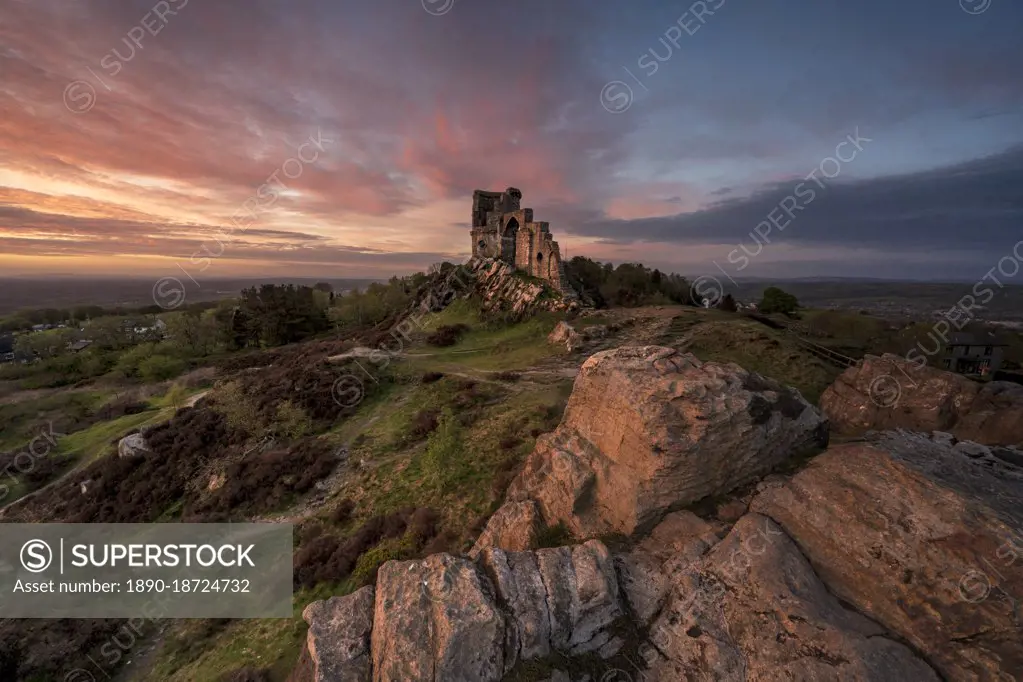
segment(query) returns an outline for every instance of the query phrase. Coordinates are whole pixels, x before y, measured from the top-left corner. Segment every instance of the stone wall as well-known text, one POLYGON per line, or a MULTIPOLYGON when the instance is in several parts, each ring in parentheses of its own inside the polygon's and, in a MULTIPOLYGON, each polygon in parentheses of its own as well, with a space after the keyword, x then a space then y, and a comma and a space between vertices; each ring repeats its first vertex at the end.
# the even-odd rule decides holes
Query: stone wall
POLYGON ((553 239, 547 222, 534 222, 533 209, 520 207, 521 192, 513 187, 501 192, 491 192, 480 190, 474 191, 471 235, 473 256, 483 258, 497 258, 525 273, 545 280, 562 293, 570 293, 558 244, 553 239))

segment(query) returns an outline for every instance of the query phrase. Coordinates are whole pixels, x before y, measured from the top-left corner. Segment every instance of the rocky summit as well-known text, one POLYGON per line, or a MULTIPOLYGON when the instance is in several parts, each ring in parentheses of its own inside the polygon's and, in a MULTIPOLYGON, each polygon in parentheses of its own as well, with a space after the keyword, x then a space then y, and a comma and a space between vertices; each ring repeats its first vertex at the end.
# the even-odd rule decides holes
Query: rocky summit
MULTIPOLYGON (((744 681, 749 680, 1011 680, 1023 670, 1023 454, 1014 447, 986 445, 928 428, 949 425, 925 409, 905 411, 900 421, 917 429, 876 430, 828 446, 829 421, 795 391, 732 364, 705 363, 670 348, 636 345, 596 353, 582 365, 561 424, 541 439, 467 558, 445 554, 384 564, 373 587, 307 607, 308 641, 295 681, 516 680, 744 681), (542 547, 554 527, 561 528, 568 545, 542 547)), ((821 403, 833 407, 876 368, 872 359, 843 376, 821 403)), ((1007 424, 1020 415, 995 412, 992 423, 1007 424)), ((947 386, 963 386, 951 377, 935 377, 947 386)))

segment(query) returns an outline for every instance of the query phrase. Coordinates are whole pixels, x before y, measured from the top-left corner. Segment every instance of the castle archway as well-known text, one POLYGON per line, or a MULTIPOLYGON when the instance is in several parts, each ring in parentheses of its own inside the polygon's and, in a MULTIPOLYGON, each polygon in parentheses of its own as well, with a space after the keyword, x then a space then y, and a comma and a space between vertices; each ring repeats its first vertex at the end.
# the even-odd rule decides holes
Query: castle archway
POLYGON ((516 254, 517 236, 519 229, 519 224, 516 218, 512 217, 507 222, 502 233, 502 252, 501 256, 503 260, 513 265, 516 263, 516 254))

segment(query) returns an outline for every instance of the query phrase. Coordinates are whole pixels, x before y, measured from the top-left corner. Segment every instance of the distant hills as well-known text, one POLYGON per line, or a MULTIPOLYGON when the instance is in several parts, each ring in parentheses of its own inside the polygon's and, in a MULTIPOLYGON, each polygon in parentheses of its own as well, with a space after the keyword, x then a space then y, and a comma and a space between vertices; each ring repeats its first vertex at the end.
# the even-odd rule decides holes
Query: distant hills
MULTIPOLYGON (((0 277, 0 315, 6 315, 20 309, 61 308, 84 305, 140 307, 154 304, 153 290, 159 279, 121 278, 100 279, 68 276, 54 276, 43 278, 36 276, 32 277, 0 277)), ((199 279, 196 284, 183 274, 176 278, 184 289, 186 303, 215 300, 237 296, 243 289, 263 283, 307 285, 311 286, 318 282, 328 282, 338 291, 365 286, 372 282, 386 280, 345 278, 314 278, 292 277, 199 279)), ((176 286, 176 282, 169 282, 169 286, 176 286)))

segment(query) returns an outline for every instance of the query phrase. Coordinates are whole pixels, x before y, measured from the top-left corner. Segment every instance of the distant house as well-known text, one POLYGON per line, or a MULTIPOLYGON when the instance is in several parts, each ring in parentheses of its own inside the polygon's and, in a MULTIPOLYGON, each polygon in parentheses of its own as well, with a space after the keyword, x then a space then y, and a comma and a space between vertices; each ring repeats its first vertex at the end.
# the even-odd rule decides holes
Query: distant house
POLYGON ((137 338, 161 339, 167 337, 167 325, 162 319, 156 319, 152 326, 144 325, 135 326, 129 321, 125 321, 125 330, 133 335, 137 338))
POLYGON ((79 352, 92 345, 93 341, 91 340, 86 340, 82 339, 68 344, 68 351, 75 353, 79 352))
POLYGON ((943 368, 961 374, 989 378, 1000 369, 1003 360, 1004 350, 1007 344, 1000 342, 994 334, 974 334, 964 333, 953 333, 946 345, 940 361, 943 368))

